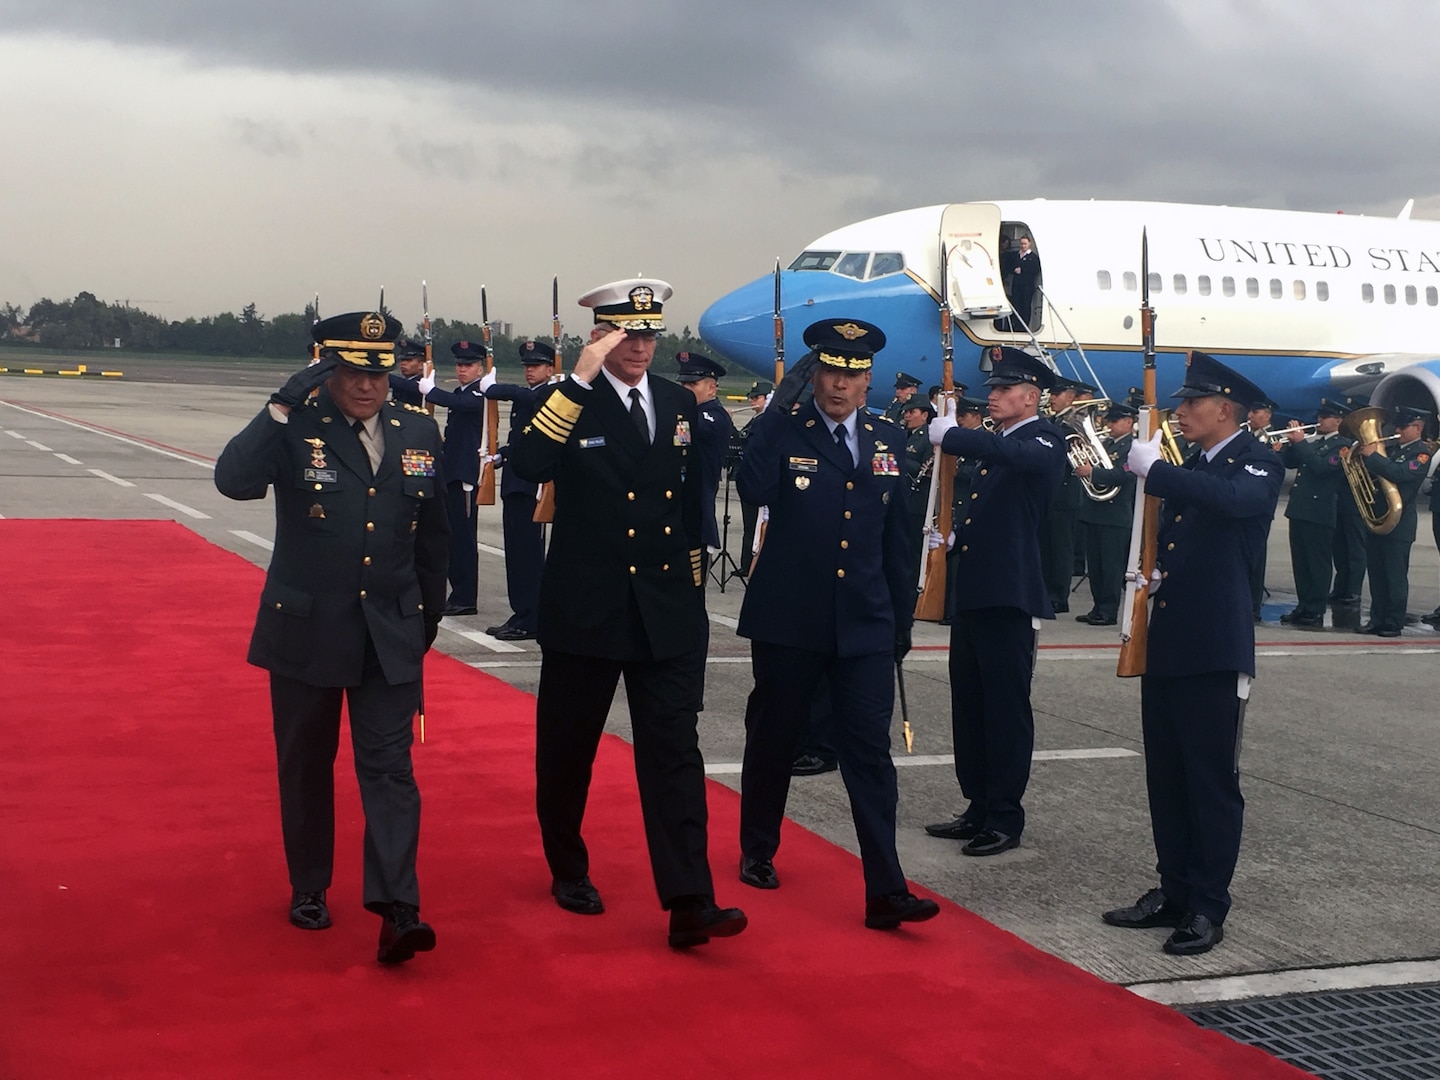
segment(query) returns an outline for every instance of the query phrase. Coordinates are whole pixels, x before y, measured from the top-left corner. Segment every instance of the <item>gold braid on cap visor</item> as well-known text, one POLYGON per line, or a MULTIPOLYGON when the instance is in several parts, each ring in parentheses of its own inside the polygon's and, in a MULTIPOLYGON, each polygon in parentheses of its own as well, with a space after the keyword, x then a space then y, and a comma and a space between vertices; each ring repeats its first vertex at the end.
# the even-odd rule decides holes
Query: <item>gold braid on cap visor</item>
POLYGON ((595 318, 597 322, 607 322, 618 326, 622 329, 648 330, 661 331, 665 329, 663 318, 656 314, 639 313, 605 314, 596 312, 595 318))
POLYGON ((819 356, 820 362, 829 366, 851 370, 869 370, 872 366, 873 358, 868 356, 864 357, 844 356, 820 351, 819 356))

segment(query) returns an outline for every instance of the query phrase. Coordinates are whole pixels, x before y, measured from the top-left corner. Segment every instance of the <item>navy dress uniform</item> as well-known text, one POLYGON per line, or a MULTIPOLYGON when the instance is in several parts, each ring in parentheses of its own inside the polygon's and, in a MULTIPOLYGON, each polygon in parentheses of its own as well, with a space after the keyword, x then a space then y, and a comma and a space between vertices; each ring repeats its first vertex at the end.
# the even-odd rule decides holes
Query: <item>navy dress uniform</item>
MULTIPOLYGON (((702 538, 706 550, 703 565, 708 574, 709 549, 718 550, 722 546, 716 514, 716 501, 725 459, 735 427, 728 412, 715 397, 698 405, 698 420, 694 435, 694 451, 701 478, 702 538)), ((708 378, 718 380, 726 375, 726 369, 711 358, 700 353, 682 352, 675 355, 679 367, 678 382, 689 385, 708 378)))
POLYGON ((933 470, 934 452, 928 437, 928 424, 935 414, 928 401, 912 399, 902 412, 902 423, 907 430, 904 443, 905 451, 903 462, 906 479, 907 534, 918 555, 924 544, 924 530, 930 518, 930 478, 933 470), (911 428, 909 422, 913 413, 924 414, 917 427, 911 428))
MULTIPOLYGON (((507 592, 512 614, 504 623, 486 629, 500 640, 525 640, 535 638, 538 627, 539 599, 544 560, 544 526, 533 519, 539 486, 524 479, 512 468, 505 468, 518 435, 531 420, 549 389, 546 381, 536 385, 490 382, 487 376, 483 393, 487 400, 501 400, 510 402, 510 429, 506 446, 498 450, 500 460, 494 463, 501 471, 500 489, 507 592)), ((527 370, 553 369, 555 354, 554 347, 547 342, 528 340, 518 344, 519 359, 527 370)))
MULTIPOLYGON (((1097 627, 1117 624, 1129 551, 1136 482, 1126 463, 1133 436, 1131 431, 1118 438, 1106 438, 1103 444, 1112 464, 1111 468, 1094 468, 1089 479, 1098 488, 1119 488, 1118 494, 1109 500, 1101 501, 1086 496, 1081 504, 1079 519, 1085 530, 1087 571, 1092 597, 1092 609, 1087 613, 1077 616, 1077 620, 1097 627)), ((1125 404, 1113 404, 1103 416, 1111 424, 1136 415, 1136 410, 1125 404)))
POLYGON ((397 365, 400 370, 390 372, 388 379, 392 396, 397 402, 419 405, 423 404, 423 396, 418 384, 424 373, 423 363, 425 356, 424 344, 403 337, 394 342, 394 353, 397 365), (416 368, 410 375, 405 373, 406 366, 416 368))
MULTIPOLYGON (((1034 414, 1011 423, 1004 433, 951 427, 940 436, 943 452, 975 460, 971 487, 954 527, 955 573, 948 586, 954 593, 949 665, 956 777, 969 806, 955 821, 926 826, 931 835, 970 841, 962 851, 972 855, 993 855, 1017 846, 1026 821, 1022 800, 1029 778, 1035 731, 1030 696, 1040 620, 1055 617, 1041 567, 1040 524, 1064 476, 1067 463, 1065 435, 1048 419, 1034 414)), ((1054 375, 1039 359, 1006 346, 986 382, 993 387, 1030 386, 1038 392, 1050 386, 1054 375)), ((932 440, 941 422, 932 425, 932 440)))
MULTIPOLYGON (((1250 576, 1271 525, 1285 472, 1275 452, 1241 426, 1233 434, 1192 455, 1180 467, 1160 461, 1150 466, 1143 491, 1162 498, 1145 670, 1142 680, 1142 721, 1148 797, 1160 884, 1133 906, 1105 913, 1105 922, 1124 927, 1176 927, 1164 950, 1185 955, 1206 951, 1224 937, 1222 927, 1232 902, 1229 887, 1238 858, 1244 807, 1238 768, 1244 705, 1256 669, 1250 576)), ((1184 398, 1223 397, 1244 409, 1265 397, 1257 386, 1204 353, 1191 352, 1183 385, 1174 396, 1184 398)))
POLYGON ((348 704, 355 765, 365 816, 364 905, 384 918, 379 959, 393 963, 434 945, 434 932, 418 920, 419 893, 415 868, 421 799, 411 766, 412 719, 420 702, 422 660, 436 633, 444 600, 449 531, 441 497, 444 480, 440 434, 432 418, 416 407, 384 402, 385 382, 369 381, 376 400, 354 403, 351 371, 382 376, 395 364, 391 345, 401 326, 386 315, 364 312, 332 317, 314 325, 322 362, 297 374, 225 448, 215 466, 215 484, 232 499, 261 499, 273 487, 276 513, 275 543, 249 648, 248 661, 269 671, 284 844, 292 888, 292 923, 310 930, 330 925, 324 893, 331 883, 334 840, 333 766, 338 744, 342 697, 348 704), (309 392, 338 367, 313 399, 309 392))
POLYGON ((475 376, 452 391, 436 387, 426 392, 425 401, 448 409, 444 432, 445 506, 449 516, 451 535, 450 566, 450 595, 444 612, 447 616, 476 614, 478 589, 477 517, 474 502, 479 476, 485 405, 478 370, 467 366, 482 364, 489 352, 481 342, 458 341, 450 347, 455 363, 475 376))
MULTIPOLYGON (((1339 499, 1350 499, 1338 451, 1352 441, 1337 432, 1295 441, 1287 439, 1281 443, 1278 452, 1284 466, 1297 470, 1288 497, 1285 515, 1289 523, 1289 545, 1298 602, 1296 608, 1282 616, 1280 622, 1302 628, 1321 629, 1332 581, 1334 540, 1339 499)), ((1339 417, 1349 410, 1332 402, 1322 401, 1317 418, 1339 417)))
MULTIPOLYGON (((1040 524, 1041 565, 1053 612, 1068 613, 1071 582, 1075 572, 1077 541, 1081 508, 1086 499, 1083 486, 1075 476, 1067 457, 1063 481, 1040 524)), ((1052 388, 1052 395, 1063 389, 1074 392, 1092 389, 1084 384, 1058 378, 1052 388)))
MULTIPOLYGON (((552 385, 540 408, 512 444, 509 467, 529 482, 554 484, 555 512, 541 587, 538 638, 543 656, 537 698, 537 814, 554 897, 565 910, 598 915, 604 906, 589 877, 590 856, 581 831, 592 767, 618 680, 623 674, 630 708, 636 773, 653 874, 662 908, 671 911, 671 945, 682 946, 741 931, 746 923, 742 912, 715 908, 707 850, 707 815, 704 765, 697 737, 697 715, 702 706, 708 632, 702 577, 702 487, 692 448, 699 414, 694 396, 677 384, 642 373, 632 387, 603 367, 587 385, 572 377, 552 385)), ((664 282, 633 278, 591 290, 579 302, 594 309, 597 322, 620 328, 649 346, 648 366, 671 288, 664 282)))
POLYGON ((903 410, 907 402, 913 399, 920 385, 919 379, 902 371, 897 372, 894 386, 896 394, 883 413, 884 419, 896 425, 901 425, 903 410), (899 391, 907 389, 912 392, 901 398, 899 391))
MULTIPOLYGON (((1369 622, 1360 632, 1386 637, 1399 637, 1406 623, 1409 589, 1408 574, 1411 551, 1417 530, 1419 491, 1429 470, 1430 449, 1418 436, 1402 444, 1388 456, 1377 452, 1363 457, 1364 466, 1373 476, 1394 483, 1402 502, 1402 513, 1394 529, 1383 535, 1367 530, 1366 547, 1371 596, 1371 614, 1369 622)), ((1414 424, 1418 433, 1434 416, 1425 410, 1402 407, 1395 410, 1392 423, 1398 432, 1414 424)), ((1373 512, 1383 517, 1387 501, 1377 480, 1373 512)))
POLYGON ((831 699, 832 735, 859 842, 865 882, 867 927, 887 929, 939 913, 936 904, 910 896, 895 847, 897 781, 890 750, 896 663, 909 648, 918 549, 906 529, 906 483, 896 429, 865 415, 862 396, 843 420, 830 417, 813 398, 790 413, 803 382, 813 372, 819 397, 826 372, 842 372, 865 380, 885 337, 881 329, 863 321, 834 318, 808 326, 803 339, 813 350, 787 377, 770 408, 755 420, 736 482, 744 498, 769 507, 769 525, 741 610, 737 633, 750 640, 755 685, 747 703, 741 789, 741 880, 763 889, 779 885, 773 866, 794 762, 818 683, 828 677, 831 699))
MULTIPOLYGON (((974 473, 975 459, 961 457, 956 459, 956 469, 952 490, 952 523, 963 518, 974 473)), ((957 420, 967 414, 974 414, 983 420, 988 410, 988 403, 983 400, 961 396, 956 399, 955 413, 957 420)), ((954 604, 954 589, 947 587, 945 592, 944 613, 940 625, 950 626, 953 620, 954 604)), ((952 582, 957 572, 958 554, 951 545, 946 556, 946 582, 952 582)))

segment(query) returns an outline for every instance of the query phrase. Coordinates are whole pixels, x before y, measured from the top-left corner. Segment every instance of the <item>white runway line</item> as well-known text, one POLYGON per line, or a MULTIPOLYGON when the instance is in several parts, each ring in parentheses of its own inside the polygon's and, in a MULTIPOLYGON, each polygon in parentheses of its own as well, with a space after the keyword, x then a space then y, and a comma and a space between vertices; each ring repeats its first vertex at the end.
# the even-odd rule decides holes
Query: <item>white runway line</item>
POLYGON ((505 554, 503 550, 487 544, 479 543, 478 546, 479 550, 503 559, 505 558, 505 554))
MULTIPOLYGON (((1138 752, 1130 749, 1110 747, 1106 748, 1086 748, 1034 751, 1032 761, 1081 760, 1138 757, 1138 752)), ((911 767, 953 765, 954 761, 953 755, 895 755, 892 760, 896 767, 911 767)), ((705 769, 706 775, 739 775, 743 766, 737 762, 707 763, 705 769)))
POLYGON ((110 438, 136 447, 210 470, 214 470, 214 463, 184 454, 160 448, 147 443, 82 423, 57 417, 10 402, 0 402, 0 404, 54 423, 64 424, 92 434, 110 438))
POLYGON ((17 439, 25 439, 24 434, 18 431, 6 429, 8 434, 17 439))
POLYGON ((500 641, 493 637, 480 631, 466 629, 442 619, 440 628, 478 644, 485 648, 498 653, 522 653, 527 651, 519 646, 500 641))
POLYGON ((1159 1003, 1174 1006, 1224 1002, 1326 991, 1429 984, 1440 982, 1440 960, 1422 960, 1350 965, 1330 968, 1316 968, 1211 978, 1137 983, 1127 987, 1132 993, 1159 1003))
POLYGON ((157 493, 143 493, 146 497, 194 518, 201 519, 210 519, 211 515, 169 498, 157 493))
POLYGON ((90 467, 87 471, 98 477, 123 487, 135 487, 135 484, 127 480, 115 476, 102 470, 90 467))
POLYGON ((39 450, 47 452, 53 452, 50 447, 33 440, 26 439, 27 444, 39 450))
POLYGON ((230 530, 231 533, 239 538, 263 548, 268 551, 273 551, 274 545, 272 541, 257 534, 244 530, 230 530))
POLYGON ((708 615, 710 621, 726 626, 733 629, 738 627, 738 620, 711 612, 708 615))
POLYGON ((66 454, 56 452, 55 456, 59 459, 67 463, 78 466, 84 463, 66 454))

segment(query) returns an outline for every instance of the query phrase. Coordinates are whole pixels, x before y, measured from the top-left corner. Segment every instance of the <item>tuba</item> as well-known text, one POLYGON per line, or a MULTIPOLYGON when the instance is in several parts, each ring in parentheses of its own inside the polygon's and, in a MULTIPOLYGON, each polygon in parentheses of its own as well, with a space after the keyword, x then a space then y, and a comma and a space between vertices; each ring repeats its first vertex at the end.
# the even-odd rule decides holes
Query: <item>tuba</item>
POLYGON ((1382 477, 1373 476, 1364 465, 1363 456, 1356 452, 1362 444, 1379 443, 1376 453, 1385 454, 1380 428, 1387 415, 1384 409, 1376 407, 1365 407, 1351 412, 1342 420, 1341 431, 1356 441, 1356 445, 1349 454, 1341 454, 1342 467, 1361 516, 1367 528, 1376 535, 1387 535, 1397 526, 1403 511, 1402 498, 1395 484, 1382 477), (1383 514, 1375 512, 1376 486, 1386 502, 1383 514))
MULTIPOLYGON (((1111 402, 1106 399, 1088 399, 1074 404, 1056 413, 1055 420, 1066 428, 1067 455, 1072 465, 1088 464, 1095 469, 1111 469, 1115 467, 1100 436, 1095 418, 1109 408, 1111 402)), ((1108 502, 1120 494, 1120 486, 1104 486, 1095 484, 1091 477, 1082 477, 1081 482, 1088 497, 1095 502, 1108 502)))

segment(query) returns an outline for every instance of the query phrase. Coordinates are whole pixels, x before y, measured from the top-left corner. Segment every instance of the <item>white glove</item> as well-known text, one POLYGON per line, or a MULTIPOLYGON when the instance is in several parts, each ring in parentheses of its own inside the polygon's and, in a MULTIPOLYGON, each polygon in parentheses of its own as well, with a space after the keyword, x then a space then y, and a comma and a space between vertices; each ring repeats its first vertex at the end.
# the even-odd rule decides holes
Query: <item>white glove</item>
POLYGON ((435 387, 436 383, 433 374, 428 374, 421 377, 418 381, 418 387, 421 393, 422 397, 427 396, 435 387))
POLYGON ((927 551, 933 551, 941 546, 944 541, 938 530, 932 527, 927 526, 925 530, 926 536, 926 545, 927 551))
POLYGON ((497 376, 492 369, 480 378, 480 389, 482 393, 486 391, 495 385, 497 381, 497 376))
POLYGON ((1147 442, 1136 441, 1132 443, 1127 459, 1130 471, 1142 480, 1146 478, 1151 468, 1161 457, 1161 433, 1157 431, 1155 435, 1147 442))
POLYGON ((953 550, 956 538, 954 531, 952 531, 948 534, 946 544, 947 552, 953 550))
POLYGON ((958 426, 956 422, 950 415, 936 417, 930 421, 928 428, 929 442, 934 446, 940 446, 946 433, 958 426))

